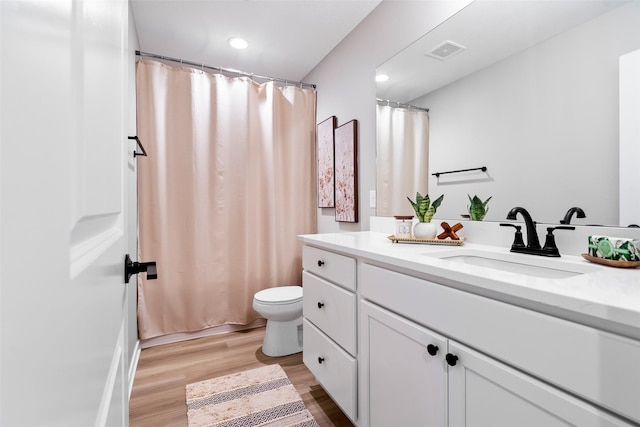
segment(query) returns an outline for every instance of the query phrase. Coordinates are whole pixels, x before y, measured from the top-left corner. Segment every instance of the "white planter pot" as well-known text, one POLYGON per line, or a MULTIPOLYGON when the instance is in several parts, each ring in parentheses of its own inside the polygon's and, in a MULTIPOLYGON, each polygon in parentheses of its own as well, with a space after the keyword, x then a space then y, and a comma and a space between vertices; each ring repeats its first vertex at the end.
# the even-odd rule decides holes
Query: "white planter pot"
POLYGON ((413 234, 414 238, 419 239, 434 239, 437 233, 437 229, 436 225, 430 222, 418 222, 414 224, 413 230, 413 234))

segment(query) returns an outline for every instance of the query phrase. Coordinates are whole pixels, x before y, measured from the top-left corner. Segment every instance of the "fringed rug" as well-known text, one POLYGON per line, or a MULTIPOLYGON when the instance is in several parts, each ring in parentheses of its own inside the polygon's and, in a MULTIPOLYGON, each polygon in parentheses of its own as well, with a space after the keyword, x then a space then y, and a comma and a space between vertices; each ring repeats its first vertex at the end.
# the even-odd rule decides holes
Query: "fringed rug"
POLYGON ((252 426, 271 427, 320 427, 306 408, 302 400, 280 365, 276 364, 186 385, 188 427, 247 427, 252 426))

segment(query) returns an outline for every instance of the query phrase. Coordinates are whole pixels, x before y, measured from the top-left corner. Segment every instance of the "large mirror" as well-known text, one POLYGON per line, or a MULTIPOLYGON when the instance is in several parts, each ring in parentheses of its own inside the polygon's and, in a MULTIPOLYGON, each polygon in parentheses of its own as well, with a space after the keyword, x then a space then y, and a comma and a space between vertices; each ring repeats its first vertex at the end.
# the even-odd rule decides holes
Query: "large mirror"
MULTIPOLYGON (((584 210, 586 218, 573 217, 571 223, 628 226, 620 223, 619 179, 625 171, 619 171, 620 107, 620 57, 640 49, 640 1, 551 0, 547 1, 476 0, 439 26, 380 66, 377 73, 390 75, 389 81, 378 83, 377 98, 429 109, 427 178, 423 185, 394 192, 390 197, 404 198, 406 211, 377 209, 378 216, 413 214, 405 196, 428 192, 433 198, 445 193, 445 198, 435 217, 458 218, 467 213, 468 195, 491 199, 485 220, 502 221, 511 207, 523 205, 539 222, 558 223, 570 208, 576 206, 584 210), (445 173, 472 168, 467 172, 445 173), (437 58, 452 53, 448 58, 437 58)), ((412 165, 416 155, 410 154, 401 163, 412 165)), ((379 201, 384 186, 377 182, 379 201)))

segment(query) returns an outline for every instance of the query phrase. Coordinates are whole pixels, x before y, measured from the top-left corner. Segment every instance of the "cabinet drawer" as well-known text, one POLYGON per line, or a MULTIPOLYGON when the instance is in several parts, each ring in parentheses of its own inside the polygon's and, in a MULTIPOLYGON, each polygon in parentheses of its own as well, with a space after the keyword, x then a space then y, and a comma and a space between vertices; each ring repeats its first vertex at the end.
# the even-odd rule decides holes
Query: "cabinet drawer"
POLYGON ((340 407, 348 417, 355 421, 356 417, 356 401, 357 367, 356 360, 329 339, 306 319, 303 322, 304 345, 303 356, 304 363, 309 369, 327 392, 340 407))
POLYGON ((336 284, 350 290, 355 291, 356 287, 356 266, 355 259, 351 258, 324 250, 308 246, 303 246, 303 269, 308 272, 311 272, 336 284))
POLYGON ((556 317, 469 293, 367 264, 361 264, 358 273, 362 296, 405 317, 467 345, 556 386, 564 389, 640 423, 640 406, 637 401, 640 394, 640 370, 637 365, 640 358, 640 342, 556 317))
POLYGON ((348 352, 355 356, 356 346, 356 296, 352 293, 304 271, 303 276, 304 291, 303 304, 303 315, 348 352))

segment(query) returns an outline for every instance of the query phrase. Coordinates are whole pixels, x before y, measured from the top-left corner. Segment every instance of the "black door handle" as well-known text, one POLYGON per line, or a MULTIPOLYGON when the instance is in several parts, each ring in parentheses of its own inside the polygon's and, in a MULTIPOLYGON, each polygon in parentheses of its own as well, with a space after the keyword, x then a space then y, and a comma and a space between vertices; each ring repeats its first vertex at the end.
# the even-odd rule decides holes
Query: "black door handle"
POLYGON ((152 280, 157 279, 157 267, 155 261, 149 262, 133 262, 128 253, 125 257, 124 275, 124 279, 125 283, 129 283, 130 277, 134 274, 145 272, 147 273, 147 279, 152 280))

